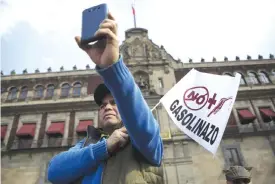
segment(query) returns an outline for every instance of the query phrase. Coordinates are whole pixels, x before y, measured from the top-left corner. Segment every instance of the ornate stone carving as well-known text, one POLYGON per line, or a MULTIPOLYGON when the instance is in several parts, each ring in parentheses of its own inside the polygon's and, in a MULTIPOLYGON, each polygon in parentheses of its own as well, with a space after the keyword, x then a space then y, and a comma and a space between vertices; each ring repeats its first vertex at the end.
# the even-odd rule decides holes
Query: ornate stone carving
POLYGON ((166 58, 162 56, 162 54, 161 50, 160 50, 156 48, 155 49, 153 45, 150 44, 152 43, 149 43, 145 45, 146 54, 149 61, 150 60, 156 60, 166 58))
POLYGON ((151 50, 147 44, 146 43, 145 48, 147 56, 147 57, 150 61, 152 57, 152 53, 151 50))
POLYGON ((258 59, 261 60, 263 59, 263 56, 262 55, 258 55, 258 59))
POLYGON ((15 70, 12 70, 11 73, 11 75, 15 75, 16 74, 15 70))
POLYGON ((145 52, 144 54, 144 47, 142 41, 138 38, 136 38, 131 44, 131 52, 132 50, 131 56, 133 57, 137 57, 144 56, 145 52))
POLYGON ((159 51, 155 50, 154 50, 152 55, 152 59, 161 59, 161 53, 159 51))
POLYGON ((135 80, 137 84, 140 88, 141 90, 145 90, 147 89, 148 91, 149 87, 149 75, 146 73, 142 71, 139 71, 135 73, 134 76, 135 80))
POLYGON ((124 59, 129 59, 130 58, 129 47, 127 44, 125 44, 122 49, 122 54, 124 59))
POLYGON ((132 47, 132 53, 133 57, 143 56, 143 50, 142 45, 136 45, 132 47))
POLYGON ((169 72, 169 66, 166 65, 164 68, 165 75, 166 74, 170 73, 169 72))
POLYGON ((160 53, 161 54, 161 58, 162 60, 166 60, 166 53, 164 48, 163 47, 162 45, 160 53))
POLYGON ((148 87, 148 81, 144 79, 144 77, 140 75, 139 78, 138 84, 141 89, 148 89, 149 85, 148 87))

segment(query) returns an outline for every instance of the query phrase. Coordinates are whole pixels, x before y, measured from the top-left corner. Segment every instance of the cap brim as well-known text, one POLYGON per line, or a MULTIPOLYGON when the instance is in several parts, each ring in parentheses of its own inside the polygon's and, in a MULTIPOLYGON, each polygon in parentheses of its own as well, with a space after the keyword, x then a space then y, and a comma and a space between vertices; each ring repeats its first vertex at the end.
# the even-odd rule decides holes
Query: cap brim
POLYGON ((99 107, 102 103, 103 98, 108 94, 112 93, 110 91, 105 84, 99 84, 97 88, 95 90, 94 95, 94 99, 98 106, 99 104, 99 107))

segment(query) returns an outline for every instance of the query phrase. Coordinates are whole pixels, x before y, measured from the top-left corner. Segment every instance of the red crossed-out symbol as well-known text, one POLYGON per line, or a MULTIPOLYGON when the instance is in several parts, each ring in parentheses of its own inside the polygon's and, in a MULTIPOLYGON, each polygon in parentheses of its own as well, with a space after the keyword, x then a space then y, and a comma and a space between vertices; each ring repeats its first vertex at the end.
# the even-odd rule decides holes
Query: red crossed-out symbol
POLYGON ((211 105, 215 105, 217 100, 216 101, 216 96, 217 94, 215 92, 211 98, 209 98, 209 92, 207 88, 203 86, 196 86, 198 87, 193 87, 185 91, 183 99, 185 105, 188 109, 196 111, 202 109, 208 102, 208 109, 209 109, 213 106, 211 105))

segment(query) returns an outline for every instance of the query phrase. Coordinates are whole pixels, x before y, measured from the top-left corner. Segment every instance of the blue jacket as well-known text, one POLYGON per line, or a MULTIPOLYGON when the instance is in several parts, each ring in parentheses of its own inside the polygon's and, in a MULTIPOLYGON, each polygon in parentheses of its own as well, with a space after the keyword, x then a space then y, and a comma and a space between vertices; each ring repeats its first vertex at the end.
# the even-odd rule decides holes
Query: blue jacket
MULTIPOLYGON (((96 67, 97 72, 101 75, 106 86, 108 87, 115 99, 123 122, 127 130, 133 145, 153 165, 159 166, 161 163, 163 152, 163 144, 161 139, 159 126, 154 117, 143 96, 133 77, 123 61, 122 56, 121 58, 114 64, 107 68, 101 69, 96 67)), ((82 184, 99 184, 102 173, 103 164, 104 160, 108 158, 108 154, 106 144, 106 139, 101 139, 98 143, 89 145, 89 146, 82 148, 83 141, 81 141, 67 151, 61 153, 52 158, 49 164, 48 171, 48 180, 54 184, 67 184, 84 175, 85 175, 82 184)))

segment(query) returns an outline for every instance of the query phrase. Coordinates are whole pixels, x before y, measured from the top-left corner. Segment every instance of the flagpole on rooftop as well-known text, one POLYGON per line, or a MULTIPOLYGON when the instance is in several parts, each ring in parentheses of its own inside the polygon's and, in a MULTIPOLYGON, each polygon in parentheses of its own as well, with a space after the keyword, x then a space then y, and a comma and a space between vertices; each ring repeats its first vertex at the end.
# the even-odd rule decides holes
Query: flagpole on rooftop
POLYGON ((136 20, 135 7, 135 0, 132 0, 132 10, 134 21, 134 26, 136 29, 136 20))

